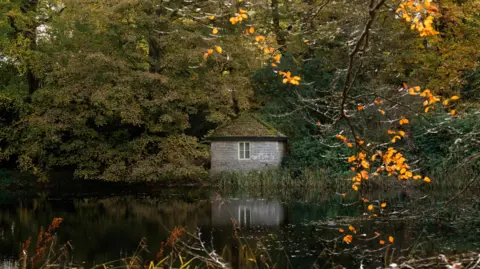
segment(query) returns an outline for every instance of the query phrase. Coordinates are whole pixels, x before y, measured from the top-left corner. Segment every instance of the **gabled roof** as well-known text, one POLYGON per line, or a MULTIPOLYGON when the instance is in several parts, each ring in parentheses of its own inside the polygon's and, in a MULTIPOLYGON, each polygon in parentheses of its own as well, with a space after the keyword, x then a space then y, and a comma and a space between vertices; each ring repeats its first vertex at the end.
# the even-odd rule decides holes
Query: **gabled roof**
POLYGON ((288 138, 286 136, 258 118, 257 116, 250 114, 241 114, 238 118, 230 122, 225 125, 219 127, 210 137, 211 140, 236 140, 240 139, 263 140, 285 140, 288 138))

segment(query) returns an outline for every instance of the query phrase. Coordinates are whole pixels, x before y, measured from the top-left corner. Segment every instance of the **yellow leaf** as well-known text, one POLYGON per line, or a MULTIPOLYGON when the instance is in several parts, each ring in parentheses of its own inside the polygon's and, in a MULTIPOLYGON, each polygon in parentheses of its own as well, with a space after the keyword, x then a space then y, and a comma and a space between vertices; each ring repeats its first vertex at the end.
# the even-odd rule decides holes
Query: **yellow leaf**
POLYGON ((429 183, 431 182, 431 179, 428 177, 424 177, 424 182, 429 183))
POLYGON ((354 185, 352 185, 352 189, 356 191, 358 191, 358 186, 354 185))
POLYGON ((381 202, 381 207, 384 208, 388 205, 387 204, 386 202, 382 203, 381 202))
POLYGON ((422 176, 420 175, 416 175, 412 177, 414 178, 412 179, 417 180, 422 178, 422 176))
POLYGON ((347 147, 352 148, 353 146, 353 144, 351 143, 347 143, 347 147))
POLYGON ((405 136, 405 132, 404 131, 400 131, 398 132, 403 138, 405 136))
POLYGON ((449 103, 449 101, 447 100, 445 100, 441 103, 445 106, 447 106, 449 103))
POLYGON ((215 46, 215 50, 220 54, 222 54, 223 50, 220 46, 215 46))
POLYGON ((215 18, 215 16, 211 15, 213 16, 209 16, 210 21, 211 20, 214 20, 215 18))
POLYGON ((213 54, 213 49, 208 49, 207 52, 209 55, 213 54))
POLYGON ((239 11, 239 13, 244 14, 248 11, 245 10, 240 8, 239 11))
POLYGON ((231 24, 235 25, 238 21, 237 18, 233 17, 232 17, 228 20, 232 23, 231 24))
POLYGON ((219 32, 218 28, 213 28, 212 33, 213 34, 217 34, 219 32))
POLYGON ((450 99, 454 101, 460 99, 460 97, 458 96, 452 96, 450 99))
POLYGON ((252 34, 256 31, 255 30, 254 27, 250 27, 249 29, 249 33, 252 34))
POLYGON ((374 208, 374 206, 373 205, 369 205, 368 208, 368 210, 372 211, 374 208))
POLYGON ((383 115, 385 115, 385 111, 380 109, 381 110, 377 110, 383 115))
POLYGON ((455 110, 451 110, 450 113, 453 117, 456 113, 455 110))
POLYGON ((390 235, 388 239, 390 243, 394 243, 394 238, 391 236, 390 235))
POLYGON ((355 228, 351 225, 349 225, 349 230, 351 231, 355 231, 355 228))
POLYGON ((423 106, 427 106, 429 103, 428 99, 427 101, 426 99, 423 103, 423 106))
POLYGON ((424 111, 426 113, 429 111, 430 107, 426 107, 424 111))

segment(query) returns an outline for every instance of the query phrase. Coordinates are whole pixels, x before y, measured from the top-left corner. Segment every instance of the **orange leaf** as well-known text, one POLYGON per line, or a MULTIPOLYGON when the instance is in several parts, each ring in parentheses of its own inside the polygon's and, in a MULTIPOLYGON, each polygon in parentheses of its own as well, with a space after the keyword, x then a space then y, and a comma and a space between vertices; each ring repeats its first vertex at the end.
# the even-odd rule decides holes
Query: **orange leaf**
POLYGON ((264 41, 265 39, 265 37, 260 35, 261 36, 256 36, 255 39, 256 42, 264 41))
POLYGON ((348 244, 352 242, 353 238, 352 235, 346 235, 343 239, 344 242, 348 244))
POLYGON ((352 189, 356 191, 358 191, 358 186, 354 185, 352 185, 352 189))
POLYGON ((431 182, 431 179, 428 177, 424 177, 424 182, 429 183, 431 182))
POLYGON ((451 110, 450 113, 453 117, 456 113, 455 110, 451 110))
POLYGON ((249 29, 249 33, 252 34, 255 32, 255 28, 254 27, 250 27, 249 29))
POLYGON ((339 227, 339 232, 343 233, 344 231, 344 229, 340 228, 339 227))
POLYGON ((400 125, 407 124, 409 123, 409 120, 404 118, 402 118, 399 122, 400 125))
POLYGON ((274 56, 274 60, 278 63, 280 63, 281 55, 282 54, 278 54, 274 56))
POLYGON ((219 32, 218 28, 213 28, 212 33, 213 34, 217 34, 219 32))
POLYGON ((385 241, 384 240, 380 240, 379 243, 379 244, 384 245, 385 243, 385 241))
POLYGON ((394 238, 391 236, 390 235, 388 239, 390 243, 394 243, 394 238))
POLYGON ((210 21, 211 20, 214 20, 215 18, 215 16, 211 15, 213 16, 209 16, 210 21))
POLYGON ((388 205, 387 204, 386 202, 382 203, 381 202, 381 207, 384 208, 388 205))
POLYGON ((220 54, 224 51, 223 50, 220 46, 215 46, 215 50, 220 54))
POLYGON ((370 211, 374 210, 374 206, 370 204, 368 207, 368 211, 369 209, 370 211))
POLYGON ((358 104, 357 109, 360 111, 364 110, 364 106, 360 105, 359 106, 358 104))
POLYGON ((385 111, 380 109, 381 110, 377 110, 383 115, 385 115, 385 111))

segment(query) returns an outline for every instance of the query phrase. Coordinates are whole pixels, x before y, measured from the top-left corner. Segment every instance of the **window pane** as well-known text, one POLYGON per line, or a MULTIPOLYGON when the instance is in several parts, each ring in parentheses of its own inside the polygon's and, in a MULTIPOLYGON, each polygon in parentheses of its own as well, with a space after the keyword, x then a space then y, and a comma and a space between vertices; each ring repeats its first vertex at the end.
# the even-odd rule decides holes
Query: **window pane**
POLYGON ((245 151, 244 153, 244 144, 245 143, 241 142, 239 144, 239 159, 243 159, 245 158, 244 155, 245 151))
POLYGON ((250 158, 250 152, 249 151, 245 151, 245 158, 248 159, 250 158))

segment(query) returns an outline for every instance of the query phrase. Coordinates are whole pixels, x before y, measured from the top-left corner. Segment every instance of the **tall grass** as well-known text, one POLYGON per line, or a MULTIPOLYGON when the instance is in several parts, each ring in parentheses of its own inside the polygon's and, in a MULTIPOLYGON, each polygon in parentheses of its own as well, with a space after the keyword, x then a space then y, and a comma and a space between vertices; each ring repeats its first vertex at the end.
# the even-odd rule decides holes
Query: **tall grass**
POLYGON ((243 192, 256 193, 261 192, 267 194, 281 191, 287 189, 326 189, 335 190, 340 186, 344 186, 348 185, 348 181, 343 177, 338 176, 327 170, 321 169, 311 169, 305 168, 300 172, 296 172, 283 168, 278 169, 273 169, 245 172, 225 172, 216 175, 212 175, 210 179, 212 184, 221 192, 230 192, 235 190, 243 192))

